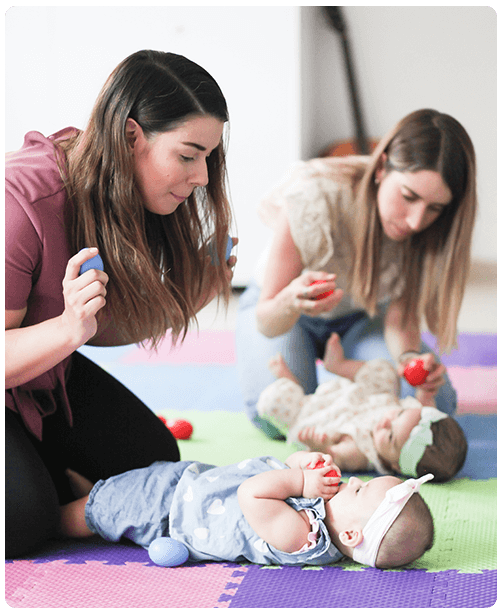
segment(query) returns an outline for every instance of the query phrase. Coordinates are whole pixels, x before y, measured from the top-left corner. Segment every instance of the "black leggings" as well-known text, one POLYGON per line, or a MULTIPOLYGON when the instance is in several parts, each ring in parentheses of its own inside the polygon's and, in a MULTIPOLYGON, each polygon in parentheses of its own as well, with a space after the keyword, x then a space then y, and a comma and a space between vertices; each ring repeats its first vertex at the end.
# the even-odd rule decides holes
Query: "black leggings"
POLYGON ((43 419, 43 438, 41 442, 27 431, 19 415, 6 408, 6 495, 5 502, 6 534, 6 558, 18 557, 34 549, 50 538, 57 536, 60 517, 59 506, 75 499, 64 471, 69 467, 94 482, 135 468, 146 467, 157 460, 178 461, 180 457, 177 442, 169 431, 148 407, 116 379, 81 354, 74 352, 67 388, 73 416, 73 427, 69 427, 63 412, 59 411, 43 419))

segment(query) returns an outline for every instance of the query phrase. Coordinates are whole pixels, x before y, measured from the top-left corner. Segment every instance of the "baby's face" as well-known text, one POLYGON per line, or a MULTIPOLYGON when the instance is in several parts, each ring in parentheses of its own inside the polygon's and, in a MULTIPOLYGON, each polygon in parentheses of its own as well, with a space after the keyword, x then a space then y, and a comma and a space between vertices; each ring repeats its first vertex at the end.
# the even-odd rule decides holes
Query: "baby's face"
POLYGON ((381 476, 365 482, 356 477, 351 477, 347 483, 341 483, 338 493, 329 501, 328 505, 332 521, 333 529, 338 532, 354 527, 363 528, 373 513, 384 498, 386 493, 389 489, 402 482, 399 478, 392 476, 381 476))
POLYGON ((419 423, 421 416, 421 408, 410 408, 405 410, 399 407, 395 407, 387 412, 375 427, 373 431, 373 440, 375 448, 380 457, 386 461, 395 471, 399 470, 399 459, 402 447, 407 440, 412 430, 419 423))

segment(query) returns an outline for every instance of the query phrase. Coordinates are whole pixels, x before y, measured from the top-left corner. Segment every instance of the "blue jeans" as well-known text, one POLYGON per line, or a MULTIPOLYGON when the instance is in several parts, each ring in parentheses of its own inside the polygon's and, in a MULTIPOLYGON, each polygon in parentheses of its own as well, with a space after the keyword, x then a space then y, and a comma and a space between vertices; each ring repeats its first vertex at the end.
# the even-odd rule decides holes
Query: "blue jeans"
MULTIPOLYGON (((289 332, 274 338, 267 338, 257 330, 255 309, 260 293, 259 287, 253 281, 243 293, 239 302, 236 329, 236 346, 239 375, 247 415, 253 424, 264 431, 271 438, 284 438, 277 429, 257 414, 256 405, 261 391, 275 380, 268 367, 269 359, 280 352, 291 370, 299 380, 306 394, 312 394, 323 379, 335 377, 322 368, 317 368, 316 359, 323 358, 325 344, 333 331, 339 333, 346 358, 361 360, 384 359, 394 362, 385 343, 383 332, 383 314, 372 319, 364 312, 359 312, 334 320, 301 316, 296 324, 289 332)), ((446 381, 436 397, 437 408, 451 416, 456 412, 457 396, 447 375, 446 381)), ((414 394, 414 389, 402 378, 400 394, 402 398, 414 394)), ((430 348, 422 342, 420 352, 431 352, 430 348)))

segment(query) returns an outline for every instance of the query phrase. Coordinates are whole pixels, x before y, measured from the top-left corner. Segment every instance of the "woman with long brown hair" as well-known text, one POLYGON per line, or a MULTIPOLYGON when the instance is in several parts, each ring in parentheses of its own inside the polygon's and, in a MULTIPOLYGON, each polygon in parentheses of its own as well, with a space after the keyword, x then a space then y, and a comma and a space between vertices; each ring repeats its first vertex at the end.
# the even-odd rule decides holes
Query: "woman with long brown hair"
POLYGON ((261 219, 275 230, 272 243, 254 279, 241 298, 237 329, 238 360, 247 412, 252 422, 272 437, 281 437, 280 432, 257 414, 255 405, 261 392, 274 380, 266 363, 279 352, 308 394, 317 388, 316 360, 323 357, 326 342, 334 331, 338 332, 347 358, 363 360, 386 358, 394 362, 401 377, 408 361, 420 355, 429 374, 425 383, 414 390, 402 379, 401 397, 414 393, 423 405, 434 405, 451 416, 456 411, 456 394, 439 359, 421 340, 421 324, 424 318, 430 331, 437 336, 440 352, 448 351, 456 344, 457 322, 469 269, 471 240, 476 211, 476 175, 474 147, 463 126, 450 116, 431 109, 421 109, 403 118, 381 141, 370 157, 322 158, 296 164, 285 181, 260 203, 261 219))
POLYGON ((223 133, 228 117, 226 102, 218 84, 203 68, 180 55, 145 50, 130 55, 113 71, 102 89, 85 130, 65 129, 47 138, 35 131, 27 134, 22 148, 6 157, 6 556, 17 557, 58 532, 59 506, 74 499, 66 473, 69 468, 93 481, 158 461, 180 459, 176 441, 159 419, 131 391, 77 351, 84 344, 104 346, 140 343, 155 348, 169 329, 174 340, 181 342, 199 310, 218 295, 228 302, 235 256, 225 260, 227 237, 233 220, 225 188, 226 175, 223 133), (80 267, 98 253, 102 259, 105 271, 93 268, 80 275, 80 267))

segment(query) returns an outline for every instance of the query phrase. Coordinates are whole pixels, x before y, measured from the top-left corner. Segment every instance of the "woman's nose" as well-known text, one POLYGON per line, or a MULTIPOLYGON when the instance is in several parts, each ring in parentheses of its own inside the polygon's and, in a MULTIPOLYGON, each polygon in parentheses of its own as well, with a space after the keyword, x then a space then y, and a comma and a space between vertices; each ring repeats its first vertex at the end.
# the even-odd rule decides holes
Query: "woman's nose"
POLYGON ((197 186, 206 186, 209 180, 208 175, 208 171, 207 164, 205 159, 201 159, 196 166, 195 171, 192 177, 190 178, 191 182, 197 186))
POLYGON ((412 206, 410 211, 407 216, 406 220, 408 227, 412 230, 416 232, 423 230, 424 221, 426 212, 426 207, 425 203, 416 203, 412 205, 412 206))

